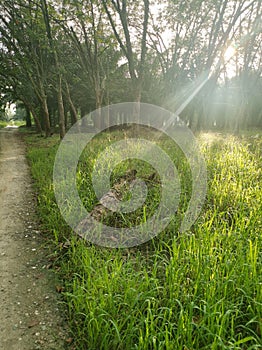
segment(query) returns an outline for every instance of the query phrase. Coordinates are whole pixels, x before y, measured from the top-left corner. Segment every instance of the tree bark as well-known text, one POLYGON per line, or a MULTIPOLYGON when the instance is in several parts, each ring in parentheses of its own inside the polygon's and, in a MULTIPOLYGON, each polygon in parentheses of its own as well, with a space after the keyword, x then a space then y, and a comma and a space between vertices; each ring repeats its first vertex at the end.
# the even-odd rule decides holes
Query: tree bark
POLYGON ((71 116, 72 123, 76 123, 78 120, 78 114, 74 104, 71 98, 69 87, 67 81, 66 83, 66 94, 67 100, 69 104, 70 108, 71 116))
POLYGON ((48 108, 47 101, 46 97, 43 97, 42 102, 41 100, 42 104, 43 115, 45 131, 45 136, 47 137, 51 136, 51 127, 50 123, 49 112, 48 108))
POLYGON ((34 108, 30 105, 28 107, 29 111, 30 110, 34 120, 36 128, 36 132, 42 134, 43 130, 42 129, 41 124, 38 117, 37 118, 37 114, 34 108))
POLYGON ((26 126, 27 128, 31 128, 32 127, 31 116, 30 110, 26 107, 26 126))
POLYGON ((59 122, 60 138, 62 139, 65 135, 65 119, 63 102, 62 87, 62 75, 60 71, 60 66, 57 53, 56 47, 55 47, 52 35, 50 23, 50 19, 46 0, 41 0, 42 7, 42 11, 45 23, 46 31, 50 47, 53 53, 53 54, 55 65, 57 72, 57 98, 58 106, 59 118, 59 122))
POLYGON ((63 101, 62 89, 62 85, 61 76, 59 76, 59 80, 58 82, 59 84, 57 94, 58 105, 59 119, 59 125, 60 139, 64 139, 62 138, 64 137, 66 132, 65 129, 65 117, 63 101))

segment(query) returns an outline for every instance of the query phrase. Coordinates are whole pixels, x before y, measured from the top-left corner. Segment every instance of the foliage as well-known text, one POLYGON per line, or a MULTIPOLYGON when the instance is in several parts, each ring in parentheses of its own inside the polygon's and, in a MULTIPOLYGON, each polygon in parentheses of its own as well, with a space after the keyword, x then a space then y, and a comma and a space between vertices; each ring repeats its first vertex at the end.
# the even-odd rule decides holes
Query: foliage
POLYGON ((253 90, 255 76, 259 81, 254 84, 260 88, 261 82, 261 19, 262 3, 256 0, 182 1, 167 0, 150 2, 146 0, 139 2, 111 1, 62 1, 3 0, 0 5, 0 92, 2 101, 22 101, 34 118, 38 131, 45 130, 47 136, 51 135, 51 128, 59 124, 61 138, 68 127, 80 117, 101 106, 113 103, 133 100, 157 104, 175 111, 181 104, 181 97, 186 98, 190 94, 188 86, 193 82, 201 80, 202 75, 211 75, 209 80, 189 105, 180 115, 193 129, 228 128, 230 124, 234 131, 249 125, 261 125, 261 99, 253 94, 259 90, 253 90), (227 100, 229 86, 235 88, 233 102, 227 100), (209 113, 218 99, 220 105, 215 105, 218 116, 211 118, 209 113), (224 105, 232 106, 221 119, 219 115, 224 105), (233 57, 225 58, 228 46, 233 53, 233 57))
POLYGON ((5 121, 0 120, 0 129, 6 127, 8 123, 5 121))

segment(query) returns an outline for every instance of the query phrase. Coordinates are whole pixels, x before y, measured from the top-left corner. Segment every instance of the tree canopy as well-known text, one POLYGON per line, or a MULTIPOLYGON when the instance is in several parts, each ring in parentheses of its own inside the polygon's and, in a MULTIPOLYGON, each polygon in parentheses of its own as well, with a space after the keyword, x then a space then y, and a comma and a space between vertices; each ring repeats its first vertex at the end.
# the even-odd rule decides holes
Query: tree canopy
MULTIPOLYGON (((0 7, 0 92, 2 105, 9 101, 22 103, 32 116, 38 131, 45 131, 46 136, 50 136, 52 128, 59 124, 60 136, 63 137, 67 128, 79 118, 93 110, 109 104, 128 101, 146 102, 163 106, 175 111, 190 92, 195 83, 203 76, 209 77, 200 91, 184 109, 180 116, 194 129, 218 127, 236 130, 243 127, 262 126, 262 105, 260 93, 262 89, 261 64, 262 22, 262 3, 256 0, 213 0, 181 1, 177 0, 153 1, 147 0, 139 1, 113 0, 107 1, 81 0, 2 0, 0 7)), ((95 120, 94 125, 101 124, 102 120, 95 120)))

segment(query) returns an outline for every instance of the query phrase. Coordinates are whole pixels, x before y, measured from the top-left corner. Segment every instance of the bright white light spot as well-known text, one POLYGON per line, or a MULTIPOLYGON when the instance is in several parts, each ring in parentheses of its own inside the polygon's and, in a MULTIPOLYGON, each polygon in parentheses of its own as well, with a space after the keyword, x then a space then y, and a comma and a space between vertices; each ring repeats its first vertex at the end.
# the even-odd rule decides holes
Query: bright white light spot
POLYGON ((232 60, 233 56, 236 54, 236 50, 235 46, 231 45, 230 44, 224 53, 225 73, 226 71, 227 78, 231 79, 233 77, 236 75, 236 65, 235 60, 232 60))
POLYGON ((235 54, 236 50, 233 46, 229 46, 226 50, 224 54, 224 57, 225 61, 229 61, 233 56, 235 54))

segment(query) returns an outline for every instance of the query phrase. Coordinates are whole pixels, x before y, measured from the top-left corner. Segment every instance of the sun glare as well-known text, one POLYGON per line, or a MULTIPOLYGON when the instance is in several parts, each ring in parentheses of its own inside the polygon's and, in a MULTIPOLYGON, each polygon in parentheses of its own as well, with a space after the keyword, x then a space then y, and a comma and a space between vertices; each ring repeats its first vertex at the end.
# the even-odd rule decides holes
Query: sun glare
POLYGON ((235 76, 236 74, 236 68, 234 60, 231 60, 236 53, 236 49, 235 46, 231 45, 229 46, 228 46, 224 53, 224 60, 225 68, 227 75, 228 78, 231 78, 235 76))
POLYGON ((224 57, 225 61, 229 61, 233 56, 235 54, 236 50, 233 46, 229 46, 226 50, 224 54, 224 57))

